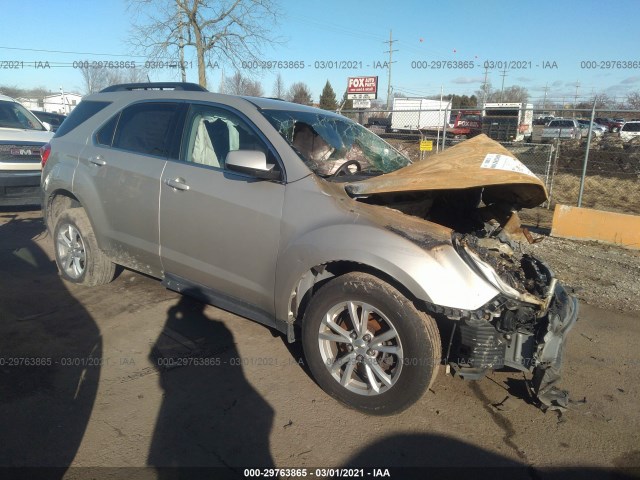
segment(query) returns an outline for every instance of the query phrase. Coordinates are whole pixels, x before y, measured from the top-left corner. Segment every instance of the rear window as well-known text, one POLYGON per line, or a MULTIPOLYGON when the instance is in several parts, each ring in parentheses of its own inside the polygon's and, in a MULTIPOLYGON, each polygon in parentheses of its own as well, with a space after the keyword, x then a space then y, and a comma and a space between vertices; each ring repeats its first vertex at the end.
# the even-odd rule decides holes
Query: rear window
POLYGON ((563 120, 565 121, 554 121, 550 122, 549 126, 552 127, 575 127, 575 125, 573 121, 567 120, 563 120))
POLYGON ((630 132, 640 132, 640 122, 636 122, 638 123, 627 123, 622 127, 621 131, 630 132))
MULTIPOLYGON (((112 142, 113 147, 138 153, 159 156, 168 156, 174 130, 178 115, 180 105, 176 103, 150 103, 135 104, 126 108, 121 113, 112 142)), ((104 128, 110 128, 109 123, 104 128)))
POLYGON ((74 129, 79 125, 109 105, 112 102, 96 101, 82 101, 70 114, 63 122, 56 132, 54 138, 62 137, 74 129))

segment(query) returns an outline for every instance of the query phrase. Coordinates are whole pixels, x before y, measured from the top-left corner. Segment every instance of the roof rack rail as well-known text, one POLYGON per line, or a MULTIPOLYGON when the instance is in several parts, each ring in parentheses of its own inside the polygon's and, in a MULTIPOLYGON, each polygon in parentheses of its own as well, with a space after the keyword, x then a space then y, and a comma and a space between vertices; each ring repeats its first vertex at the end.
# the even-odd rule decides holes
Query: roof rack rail
POLYGON ((148 82, 146 83, 132 83, 112 85, 101 90, 100 93, 142 90, 167 90, 190 91, 196 91, 209 92, 206 88, 194 83, 182 82, 148 82))

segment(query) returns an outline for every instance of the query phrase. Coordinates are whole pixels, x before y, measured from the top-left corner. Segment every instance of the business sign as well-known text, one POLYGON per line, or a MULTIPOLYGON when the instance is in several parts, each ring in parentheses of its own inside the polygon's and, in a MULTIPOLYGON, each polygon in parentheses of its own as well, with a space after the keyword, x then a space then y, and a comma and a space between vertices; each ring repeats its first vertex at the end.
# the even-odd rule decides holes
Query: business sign
POLYGON ((371 107, 371 100, 365 99, 355 99, 351 102, 353 103, 353 108, 362 109, 367 109, 371 107))
POLYGON ((347 96, 348 99, 377 99, 377 94, 378 76, 370 76, 368 77, 348 77, 347 96))

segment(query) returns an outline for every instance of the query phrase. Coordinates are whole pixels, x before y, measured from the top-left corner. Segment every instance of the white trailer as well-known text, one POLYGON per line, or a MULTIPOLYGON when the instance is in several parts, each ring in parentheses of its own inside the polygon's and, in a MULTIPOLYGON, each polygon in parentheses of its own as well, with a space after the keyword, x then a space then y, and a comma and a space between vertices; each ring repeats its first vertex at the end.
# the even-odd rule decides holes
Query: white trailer
POLYGON ((444 100, 435 100, 423 98, 394 98, 393 103, 393 109, 390 130, 394 132, 440 131, 444 129, 445 125, 448 121, 451 110, 451 102, 444 100))

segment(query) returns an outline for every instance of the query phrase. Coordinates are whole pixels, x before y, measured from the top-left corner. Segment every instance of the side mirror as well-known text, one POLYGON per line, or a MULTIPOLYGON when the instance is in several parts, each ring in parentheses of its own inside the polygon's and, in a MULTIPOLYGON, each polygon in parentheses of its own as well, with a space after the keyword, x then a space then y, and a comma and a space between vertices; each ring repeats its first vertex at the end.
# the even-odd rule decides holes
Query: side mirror
POLYGON ((237 150, 228 152, 225 161, 225 166, 230 170, 250 175, 259 179, 276 180, 280 178, 280 172, 275 169, 275 164, 267 164, 265 153, 260 151, 246 150, 237 150))

